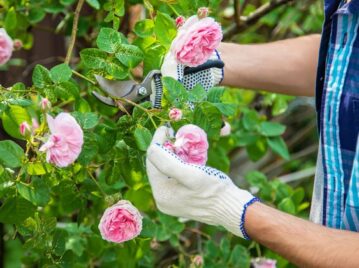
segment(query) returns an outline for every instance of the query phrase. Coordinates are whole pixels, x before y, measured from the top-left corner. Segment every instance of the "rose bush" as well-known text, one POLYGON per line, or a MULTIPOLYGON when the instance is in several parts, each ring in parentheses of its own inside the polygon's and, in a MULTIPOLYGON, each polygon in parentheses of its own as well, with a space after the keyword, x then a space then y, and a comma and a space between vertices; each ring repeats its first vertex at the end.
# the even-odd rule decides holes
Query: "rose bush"
MULTIPOLYGON (((107 107, 92 96, 92 91, 101 91, 94 75, 100 75, 112 80, 124 80, 137 76, 136 67, 141 65, 145 76, 150 70, 160 69, 164 55, 171 50, 171 42, 177 36, 178 42, 173 50, 185 64, 198 64, 206 59, 222 36, 215 21, 209 18, 198 20, 193 17, 199 7, 209 6, 212 15, 227 31, 231 26, 227 24, 233 15, 233 6, 219 1, 170 1, 74 0, 0 1, 0 28, 5 28, 0 33, 0 79, 20 68, 22 74, 31 73, 31 83, 19 75, 17 83, 11 84, 5 83, 0 86, 0 118, 6 139, 0 141, 0 230, 4 244, 5 267, 117 267, 165 267, 171 265, 186 267, 192 265, 210 267, 249 267, 252 257, 265 256, 276 259, 282 268, 289 263, 255 243, 249 244, 217 228, 192 222, 184 222, 161 213, 155 207, 144 166, 145 154, 155 129, 162 124, 171 123, 179 141, 166 144, 184 158, 198 164, 206 164, 230 173, 230 155, 240 148, 252 162, 259 160, 270 150, 283 159, 290 157, 282 137, 285 127, 270 120, 276 115, 285 112, 288 98, 282 96, 257 94, 232 88, 216 87, 207 92, 199 85, 188 91, 178 82, 163 76, 164 96, 161 110, 153 109, 149 102, 132 105, 121 99, 117 100, 119 107, 107 107), (34 38, 34 29, 49 31, 55 36, 62 35, 67 37, 67 49, 64 57, 36 61, 28 60, 17 52, 12 53, 13 46, 25 53, 38 43, 49 41, 34 38), (203 20, 210 20, 210 27, 203 30, 212 37, 207 44, 202 31, 203 20), (229 122, 231 130, 221 128, 224 120, 229 122), (188 32, 199 33, 196 38, 188 39, 188 32), (51 28, 47 23, 54 18, 56 25, 51 28), (184 131, 187 125, 194 125, 189 132, 184 131), (15 47, 10 40, 20 40, 15 47), (108 241, 121 242, 132 239, 119 245, 108 241), (130 13, 140 7, 139 14, 130 13), (134 23, 128 19, 138 17, 134 23), (192 48, 199 54, 193 55, 192 48)), ((303 188, 295 188, 276 180, 272 181, 257 170, 247 174, 246 181, 263 200, 293 214, 302 213, 308 207, 303 188)), ((293 17, 284 10, 262 19, 263 31, 281 32, 272 21, 293 17)), ((242 40, 262 41, 254 31, 250 29, 241 35, 242 40)), ((248 15, 253 9, 253 5, 248 5, 243 14, 248 15)), ((205 16, 209 9, 202 9, 200 15, 205 16)), ((281 31, 291 31, 288 26, 281 31)))

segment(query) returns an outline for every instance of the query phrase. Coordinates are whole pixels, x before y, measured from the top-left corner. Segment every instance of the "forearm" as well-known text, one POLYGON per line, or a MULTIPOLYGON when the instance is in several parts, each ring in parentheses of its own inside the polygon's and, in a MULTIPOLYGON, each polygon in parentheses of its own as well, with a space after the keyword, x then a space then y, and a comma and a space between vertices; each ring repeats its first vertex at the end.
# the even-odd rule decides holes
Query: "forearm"
POLYGON ((291 95, 304 96, 314 96, 316 71, 320 39, 320 35, 312 35, 264 44, 250 45, 242 45, 227 43, 222 43, 219 48, 222 58, 225 63, 224 81, 224 85, 239 87, 250 89, 256 89, 291 95))
POLYGON ((300 267, 330 268, 343 267, 359 267, 359 259, 358 255, 359 249, 359 234, 352 232, 327 228, 293 216, 274 209, 260 203, 256 203, 248 207, 246 215, 245 226, 247 232, 252 239, 257 241, 267 247, 281 255, 300 267))

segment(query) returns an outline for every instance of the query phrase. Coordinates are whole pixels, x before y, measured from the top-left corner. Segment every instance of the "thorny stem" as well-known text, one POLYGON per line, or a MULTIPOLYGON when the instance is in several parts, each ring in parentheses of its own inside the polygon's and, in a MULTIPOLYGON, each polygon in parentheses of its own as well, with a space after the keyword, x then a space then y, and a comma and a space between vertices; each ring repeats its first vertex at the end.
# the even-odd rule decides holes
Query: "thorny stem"
POLYGON ((168 4, 168 5, 170 8, 178 18, 180 15, 173 7, 171 4, 168 4))
POLYGON ((103 190, 96 179, 95 178, 90 170, 88 170, 88 173, 90 177, 97 186, 100 191, 105 198, 107 195, 103 190))
POLYGON ((72 73, 77 76, 91 83, 91 84, 95 85, 98 84, 94 81, 90 79, 78 72, 74 70, 72 70, 72 73))
POLYGON ((74 17, 72 30, 69 47, 68 48, 65 60, 66 65, 67 64, 69 64, 71 59, 72 53, 75 45, 78 27, 78 23, 81 10, 85 0, 79 0, 74 14, 74 17))
POLYGON ((153 120, 153 116, 150 111, 134 102, 125 98, 119 98, 121 97, 117 98, 118 100, 123 101, 136 107, 142 110, 147 113, 152 123, 157 130, 158 127, 155 121, 153 120))
POLYGON ((20 182, 21 178, 21 173, 22 175, 23 169, 24 167, 26 162, 25 161, 29 158, 27 158, 28 156, 29 150, 30 152, 31 145, 30 141, 27 141, 26 146, 25 156, 26 158, 25 157, 26 160, 23 161, 23 165, 21 165, 21 167, 19 171, 15 181, 18 182, 20 182))

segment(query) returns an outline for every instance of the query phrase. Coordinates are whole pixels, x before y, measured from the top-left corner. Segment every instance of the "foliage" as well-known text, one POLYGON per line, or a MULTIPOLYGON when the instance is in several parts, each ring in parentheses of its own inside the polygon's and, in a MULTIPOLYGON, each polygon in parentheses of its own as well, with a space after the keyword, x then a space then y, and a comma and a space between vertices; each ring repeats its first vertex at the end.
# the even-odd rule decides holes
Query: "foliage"
MULTIPOLYGON (((208 94, 199 86, 188 93, 178 81, 168 78, 163 79, 165 93, 162 110, 152 109, 148 101, 132 107, 122 99, 122 112, 99 103, 91 94, 93 90, 100 91, 94 78, 96 74, 115 80, 125 80, 133 77, 133 69, 142 62, 145 75, 154 68, 158 70, 176 32, 174 19, 178 13, 187 16, 194 14, 199 6, 210 6, 214 16, 228 27, 228 15, 233 13, 232 4, 224 4, 217 0, 173 1, 143 0, 86 0, 87 7, 91 9, 91 14, 80 17, 77 40, 84 45, 72 61, 47 68, 41 65, 34 66, 31 86, 19 82, 7 88, 0 86, 0 114, 3 127, 13 139, 0 142, 0 222, 5 224, 6 240, 6 267, 18 267, 20 262, 29 266, 52 267, 157 267, 168 265, 188 267, 194 254, 204 255, 205 267, 249 267, 250 257, 262 254, 278 259, 280 267, 287 267, 288 262, 271 252, 252 242, 243 241, 227 233, 220 227, 203 226, 193 222, 184 222, 161 213, 156 209, 145 170, 145 153, 156 127, 169 121, 168 112, 173 106, 182 109, 185 119, 171 124, 176 129, 190 122, 202 127, 208 134, 210 143, 209 164, 227 173, 230 169, 230 152, 239 147, 246 148, 250 159, 257 162, 269 150, 286 159, 290 156, 281 135, 286 131, 283 125, 271 121, 272 117, 284 112, 290 98, 272 94, 263 95, 232 88, 217 87, 210 90, 208 94), (60 169, 46 163, 44 154, 38 151, 47 130, 44 110, 38 105, 44 96, 52 102, 51 114, 70 111, 84 130, 85 141, 82 152, 76 163, 67 168, 60 169), (97 226, 104 209, 122 198, 129 199, 144 215, 144 228, 140 237, 121 245, 109 243, 101 239, 97 226), (130 7, 140 2, 146 9, 146 18, 137 22, 131 33, 120 31, 130 7), (32 125, 32 117, 39 121, 40 127, 33 135, 24 137, 19 132, 19 125, 25 121, 32 125), (231 123, 233 132, 229 137, 219 137, 223 117, 231 123), (16 143, 16 139, 25 141, 24 149, 16 143), (259 98, 262 108, 258 109, 254 104, 259 98), (194 103, 194 110, 189 109, 188 100, 194 103)), ((11 37, 22 40, 24 49, 31 49, 34 41, 31 28, 36 27, 48 15, 62 18, 54 32, 69 35, 77 2, 73 0, 50 0, 8 1, 0 0, 0 27, 5 27, 11 37)), ((234 35, 229 38, 245 42, 255 42, 319 30, 322 13, 318 13, 318 1, 304 1, 293 6, 278 8, 267 15, 240 35, 234 35), (300 10, 310 6, 309 10, 302 14, 300 10)), ((276 180, 270 181, 261 172, 253 171, 246 178, 253 192, 257 192, 262 199, 289 213, 303 216, 308 205, 302 187, 295 188, 276 180)), ((254 12, 260 1, 255 1, 244 8, 244 16, 254 12)), ((14 58, 3 70, 16 63, 14 58)))

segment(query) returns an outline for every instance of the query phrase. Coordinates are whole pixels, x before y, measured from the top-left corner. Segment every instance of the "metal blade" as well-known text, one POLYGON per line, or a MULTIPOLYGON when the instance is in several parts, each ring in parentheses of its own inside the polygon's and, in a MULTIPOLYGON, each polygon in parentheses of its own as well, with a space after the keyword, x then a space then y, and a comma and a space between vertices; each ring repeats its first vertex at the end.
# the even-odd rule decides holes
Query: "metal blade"
POLYGON ((115 106, 115 107, 117 106, 115 102, 114 102, 112 98, 108 97, 106 97, 102 95, 95 91, 92 91, 92 94, 98 99, 102 102, 110 106, 115 106))
POLYGON ((111 96, 118 97, 122 97, 127 95, 137 83, 136 82, 131 80, 119 81, 115 81, 109 80, 101 76, 97 75, 95 75, 95 77, 98 82, 100 86, 105 92, 111 96))

